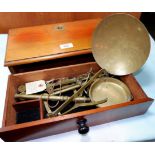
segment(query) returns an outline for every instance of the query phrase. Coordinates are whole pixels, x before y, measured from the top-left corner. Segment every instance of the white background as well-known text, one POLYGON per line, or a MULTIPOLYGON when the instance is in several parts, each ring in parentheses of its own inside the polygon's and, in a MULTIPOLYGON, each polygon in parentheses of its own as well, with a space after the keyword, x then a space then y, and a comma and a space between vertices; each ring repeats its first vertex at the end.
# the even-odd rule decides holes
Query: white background
POLYGON ((41 11, 48 12, 54 11, 61 12, 65 11, 66 12, 80 12, 78 11, 85 12, 112 12, 110 11, 115 12, 124 11, 131 12, 136 11, 134 12, 141 11, 146 11, 153 12, 154 10, 154 0, 0 0, 0 11, 10 11, 29 12, 27 11, 37 12, 41 11))

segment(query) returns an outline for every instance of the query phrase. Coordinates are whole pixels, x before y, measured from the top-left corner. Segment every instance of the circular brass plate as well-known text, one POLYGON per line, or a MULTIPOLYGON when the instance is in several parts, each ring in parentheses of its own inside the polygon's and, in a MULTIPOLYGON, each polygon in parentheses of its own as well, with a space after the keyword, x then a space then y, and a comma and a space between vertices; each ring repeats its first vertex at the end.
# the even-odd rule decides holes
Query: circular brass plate
POLYGON ((124 14, 116 14, 108 17, 99 24, 96 29, 93 36, 92 48, 92 52, 95 59, 101 68, 105 69, 110 73, 114 75, 126 75, 134 72, 141 68, 142 66, 146 61, 149 55, 150 49, 150 39, 148 33, 148 32, 143 24, 136 18, 130 15, 124 14))
POLYGON ((108 99, 108 101, 102 104, 97 105, 98 107, 102 107, 119 103, 121 103, 129 101, 132 99, 132 96, 130 91, 128 87, 121 81, 117 79, 108 77, 104 77, 106 78, 101 78, 95 81, 91 86, 89 91, 89 95, 92 101, 100 101, 106 98, 108 99))

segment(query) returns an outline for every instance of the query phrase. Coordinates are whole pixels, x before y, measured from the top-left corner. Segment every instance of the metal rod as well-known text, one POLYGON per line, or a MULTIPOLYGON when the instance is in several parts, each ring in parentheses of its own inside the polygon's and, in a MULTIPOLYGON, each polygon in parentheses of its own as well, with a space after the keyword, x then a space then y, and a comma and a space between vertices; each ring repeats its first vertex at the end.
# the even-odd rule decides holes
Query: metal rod
MULTIPOLYGON (((88 75, 86 74, 84 74, 78 77, 68 78, 60 79, 56 79, 58 80, 54 83, 53 83, 55 87, 56 86, 59 86, 61 81, 61 85, 65 85, 75 83, 79 80, 83 81, 86 80, 88 75)), ((53 80, 55 79, 47 81, 45 82, 49 83, 53 82, 53 80)))
POLYGON ((72 90, 79 88, 81 85, 73 85, 75 86, 71 86, 67 88, 57 91, 52 93, 51 95, 58 95, 58 94, 66 92, 72 90))
POLYGON ((63 115, 66 114, 79 107, 83 107, 94 106, 99 104, 103 104, 103 103, 107 102, 107 98, 105 98, 105 99, 100 101, 87 103, 77 103, 71 108, 63 113, 62 112, 63 115))
POLYGON ((69 88, 76 85, 76 84, 73 83, 73 84, 63 86, 60 88, 56 88, 55 87, 54 92, 59 91, 64 89, 69 88))
POLYGON ((77 79, 78 78, 73 77, 75 78, 67 79, 69 78, 60 80, 53 85, 55 86, 60 86, 60 82, 61 80, 61 85, 66 85, 71 83, 75 83, 77 79))
POLYGON ((47 112, 47 114, 49 117, 51 113, 52 115, 52 112, 49 106, 47 101, 43 101, 45 108, 47 112))
MULTIPOLYGON (((15 99, 40 99, 40 98, 44 100, 59 101, 65 101, 69 99, 71 97, 65 96, 57 96, 45 94, 41 95, 33 95, 19 94, 15 94, 15 99)), ((90 102, 90 98, 84 97, 77 97, 72 101, 83 102, 90 102)))
POLYGON ((100 75, 98 74, 102 74, 100 73, 104 70, 102 69, 98 71, 94 76, 90 78, 90 80, 83 85, 79 90, 70 97, 69 98, 68 100, 67 100, 59 107, 53 112, 54 117, 55 116, 60 112, 61 112, 62 108, 63 109, 71 102, 77 97, 78 97, 79 94, 88 86, 100 75))

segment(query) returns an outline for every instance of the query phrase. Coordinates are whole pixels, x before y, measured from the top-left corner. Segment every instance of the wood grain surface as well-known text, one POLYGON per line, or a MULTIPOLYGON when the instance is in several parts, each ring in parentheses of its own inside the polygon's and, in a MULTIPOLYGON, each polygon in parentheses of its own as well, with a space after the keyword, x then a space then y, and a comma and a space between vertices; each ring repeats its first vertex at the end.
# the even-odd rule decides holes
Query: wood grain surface
MULTIPOLYGON (((48 24, 64 22, 79 20, 96 18, 100 18, 98 17, 104 18, 110 14, 113 14, 113 12, 0 12, 0 33, 8 33, 8 30, 14 28, 24 27, 38 25, 48 24)), ((139 18, 140 17, 140 13, 138 12, 134 12, 130 14, 132 14, 137 17, 139 18)))
MULTIPOLYGON (((97 25, 100 21, 102 19, 103 19, 108 16, 117 13, 112 13, 108 12, 106 13, 65 13, 68 15, 74 15, 76 18, 73 20, 74 22, 59 23, 40 26, 36 26, 23 28, 12 29, 9 31, 9 35, 6 54, 5 61, 5 66, 17 66, 15 65, 29 64, 31 63, 44 61, 67 57, 91 53, 91 47, 92 35, 97 25), (60 47, 61 44, 72 43, 74 47, 70 48, 62 49, 60 47), (86 19, 88 20, 82 20, 75 21, 75 20, 79 19, 81 18, 76 17, 80 17, 82 18, 80 19, 86 19), (102 18, 89 19, 87 19, 89 17, 92 18, 96 17, 100 17, 102 18), (63 27, 63 29, 56 29, 60 27, 63 27)), ((128 13, 137 17, 138 18, 140 17, 140 13, 128 13)), ((65 19, 70 22, 70 19, 65 19)), ((11 70, 13 69, 10 67, 10 71, 11 70)), ((55 15, 54 12, 53 15, 55 15)))
POLYGON ((145 99, 141 100, 137 100, 137 104, 136 102, 132 104, 128 105, 120 104, 117 108, 116 106, 110 109, 108 107, 107 109, 99 108, 95 110, 91 110, 77 113, 64 116, 64 117, 61 116, 56 118, 46 119, 36 121, 32 122, 26 123, 5 127, 1 129, 0 130, 0 137, 5 141, 25 141, 29 140, 43 137, 62 133, 74 130, 78 130, 78 128, 77 121, 83 117, 87 120, 87 124, 89 127, 92 126, 101 124, 126 118, 138 115, 140 115, 146 112, 149 107, 152 103, 152 99, 145 99))
POLYGON ((153 101, 153 99, 149 98, 142 89, 136 80, 132 75, 122 76, 121 79, 123 82, 127 84, 133 96, 133 100, 128 102, 123 103, 119 103, 114 105, 88 110, 83 111, 55 117, 51 118, 44 118, 43 108, 40 108, 40 116, 41 114, 40 120, 29 122, 18 124, 16 124, 16 113, 15 109, 22 108, 22 106, 30 103, 31 102, 37 103, 40 102, 36 100, 26 101, 16 103, 14 96, 16 92, 18 86, 26 82, 28 82, 42 79, 46 80, 50 80, 51 78, 72 77, 80 75, 87 72, 91 67, 95 73, 97 71, 101 68, 94 62, 90 62, 86 63, 55 68, 41 70, 39 71, 35 71, 24 73, 15 74, 9 76, 7 93, 6 98, 4 114, 3 119, 3 126, 0 130, 0 136, 3 140, 8 141, 24 141, 45 136, 52 135, 73 130, 78 129, 77 120, 82 118, 86 118, 89 126, 97 125, 99 124, 117 120, 145 113, 153 101))
POLYGON ((52 24, 41 26, 36 26, 25 28, 23 28, 13 29, 9 31, 9 35, 5 60, 5 63, 12 62, 16 63, 18 60, 24 61, 26 58, 28 62, 29 60, 27 59, 33 58, 34 59, 40 57, 46 57, 50 55, 50 57, 55 56, 55 60, 58 55, 58 54, 63 53, 63 54, 68 53, 74 51, 83 51, 91 48, 91 42, 92 34, 97 25, 101 20, 102 19, 92 19, 90 20, 86 20, 78 21, 63 23, 56 24, 52 24), (69 43, 73 44, 73 47, 65 48, 63 49, 59 46, 62 45, 66 44, 69 43), (56 29, 60 27, 63 29, 56 29))

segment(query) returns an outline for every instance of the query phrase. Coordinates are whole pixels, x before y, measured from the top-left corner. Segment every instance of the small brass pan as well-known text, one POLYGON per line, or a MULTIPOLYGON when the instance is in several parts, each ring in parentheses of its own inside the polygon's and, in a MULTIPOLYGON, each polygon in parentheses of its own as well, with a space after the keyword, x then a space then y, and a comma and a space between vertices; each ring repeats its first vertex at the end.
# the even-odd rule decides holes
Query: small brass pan
POLYGON ((129 101, 132 99, 132 96, 130 91, 128 87, 121 81, 117 79, 109 77, 102 77, 104 78, 97 79, 91 86, 89 91, 89 95, 92 101, 98 101, 102 100, 106 98, 109 99, 105 103, 97 105, 99 107, 104 107, 110 105, 112 105, 129 101))

